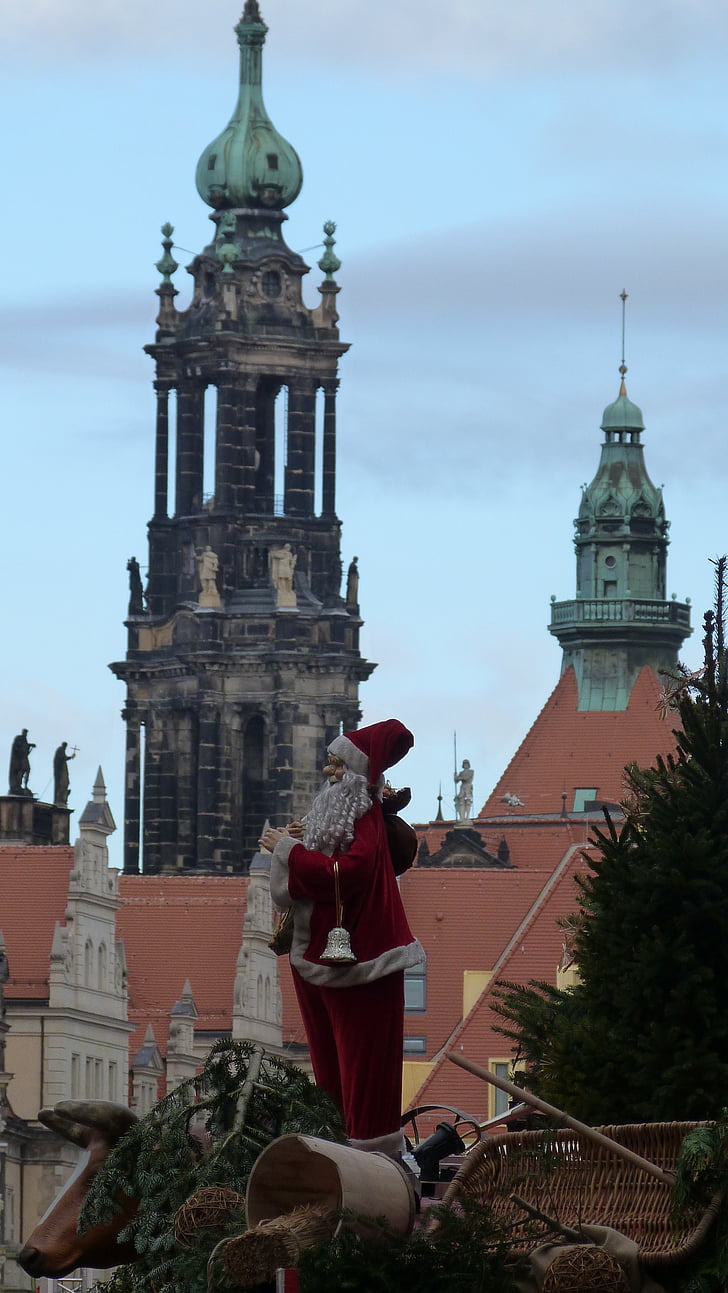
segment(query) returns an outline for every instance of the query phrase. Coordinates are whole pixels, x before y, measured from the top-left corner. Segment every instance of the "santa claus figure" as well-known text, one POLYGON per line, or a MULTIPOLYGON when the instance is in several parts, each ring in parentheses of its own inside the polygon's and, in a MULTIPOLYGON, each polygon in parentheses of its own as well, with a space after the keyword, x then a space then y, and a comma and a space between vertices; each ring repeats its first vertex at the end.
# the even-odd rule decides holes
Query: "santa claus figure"
POLYGON ((425 961, 424 950, 412 934, 405 915, 390 854, 382 810, 383 772, 400 761, 415 742, 411 733, 395 718, 336 737, 329 747, 324 772, 326 783, 302 823, 293 823, 285 830, 266 830, 260 844, 272 852, 270 885, 273 902, 279 910, 292 909, 294 931, 290 957, 295 988, 306 1032, 317 1084, 327 1091, 342 1110, 352 1145, 397 1156, 405 1144, 400 1130, 404 1008, 404 970, 425 961), (339 924, 348 932, 351 949, 349 961, 331 961, 329 934, 339 924))

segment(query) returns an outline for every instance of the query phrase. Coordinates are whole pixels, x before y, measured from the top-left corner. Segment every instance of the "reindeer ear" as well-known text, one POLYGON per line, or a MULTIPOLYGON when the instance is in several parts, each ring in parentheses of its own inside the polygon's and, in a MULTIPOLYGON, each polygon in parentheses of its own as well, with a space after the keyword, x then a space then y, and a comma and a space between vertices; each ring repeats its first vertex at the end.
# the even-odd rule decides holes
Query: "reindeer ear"
POLYGON ((63 1138, 83 1148, 87 1148, 92 1134, 91 1128, 73 1120, 59 1111, 59 1106, 41 1109, 38 1115, 38 1120, 49 1129, 55 1132, 63 1138))
POLYGON ((107 1101, 63 1101, 54 1106, 55 1113, 64 1119, 85 1129, 87 1138, 83 1143, 88 1144, 88 1137, 92 1131, 102 1132, 111 1144, 115 1144, 139 1119, 127 1106, 107 1101))

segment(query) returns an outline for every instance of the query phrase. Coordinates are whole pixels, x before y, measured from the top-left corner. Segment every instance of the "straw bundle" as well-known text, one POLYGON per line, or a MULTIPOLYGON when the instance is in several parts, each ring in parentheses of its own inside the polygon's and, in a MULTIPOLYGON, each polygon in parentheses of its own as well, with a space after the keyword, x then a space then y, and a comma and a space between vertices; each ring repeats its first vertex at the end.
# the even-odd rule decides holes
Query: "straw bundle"
POLYGON ((255 1228, 227 1241, 222 1250, 222 1262, 226 1275, 236 1287, 246 1288, 273 1280, 277 1268, 298 1266, 302 1249, 330 1240, 335 1232, 338 1220, 336 1213, 319 1205, 303 1205, 280 1217, 259 1223, 255 1228))

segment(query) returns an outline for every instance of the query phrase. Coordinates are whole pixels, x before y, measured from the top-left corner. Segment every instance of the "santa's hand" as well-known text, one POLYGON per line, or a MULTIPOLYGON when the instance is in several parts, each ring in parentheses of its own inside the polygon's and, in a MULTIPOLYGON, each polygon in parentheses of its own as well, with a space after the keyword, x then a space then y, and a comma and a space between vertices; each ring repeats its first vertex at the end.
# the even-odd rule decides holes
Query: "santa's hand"
POLYGON ((263 834, 259 840, 259 846, 267 851, 272 853, 280 840, 286 837, 287 833, 284 829, 278 829, 268 828, 263 834))
POLYGON ((303 838, 304 828, 303 823, 297 820, 289 824, 286 829, 288 835, 296 839, 300 840, 303 838))

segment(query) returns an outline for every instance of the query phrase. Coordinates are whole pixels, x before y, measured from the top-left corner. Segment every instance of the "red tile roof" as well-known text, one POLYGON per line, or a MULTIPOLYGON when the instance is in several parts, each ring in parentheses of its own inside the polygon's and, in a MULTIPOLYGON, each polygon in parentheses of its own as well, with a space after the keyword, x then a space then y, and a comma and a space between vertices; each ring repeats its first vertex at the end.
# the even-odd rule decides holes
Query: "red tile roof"
MULTIPOLYGON (((458 1052, 486 1069, 493 1060, 509 1059, 513 1045, 495 1029, 501 1021, 492 1009, 493 988, 498 980, 526 983, 533 978, 554 982, 562 951, 563 933, 556 921, 576 908, 574 876, 587 868, 580 848, 574 847, 567 852, 552 878, 539 895, 517 931, 517 937, 510 939, 496 968, 496 974, 468 1015, 457 1027, 444 1049, 458 1052)), ((416 1104, 442 1104, 460 1108, 482 1122, 489 1116, 489 1088, 486 1083, 460 1069, 445 1058, 443 1053, 417 1095, 416 1104)))
POLYGON ((565 808, 570 812, 574 803, 574 791, 579 788, 596 790, 595 798, 618 804, 624 797, 623 770, 626 763, 635 762, 642 766, 652 766, 657 755, 674 751, 673 719, 662 720, 656 710, 662 687, 651 667, 643 667, 633 687, 627 707, 624 711, 578 711, 577 683, 573 668, 567 669, 486 802, 479 816, 487 818, 502 817, 504 813, 503 795, 513 794, 523 801, 523 806, 512 809, 513 818, 536 814, 560 814, 562 807, 562 793, 566 792, 565 808))
POLYGON ((241 946, 248 880, 244 877, 172 876, 121 875, 119 892, 124 903, 117 915, 117 937, 124 941, 129 977, 129 1020, 138 1027, 130 1041, 130 1060, 141 1045, 147 1026, 151 1023, 162 1054, 166 1052, 170 1013, 188 978, 199 1015, 195 1029, 218 1032, 230 1030, 233 988, 237 956, 241 946))
MULTIPOLYGON (((129 980, 129 1019, 136 1027, 130 1041, 130 1059, 138 1052, 149 1024, 153 1026, 155 1039, 163 1056, 166 1052, 171 1011, 188 978, 199 1017, 194 1029, 214 1033, 229 1032, 232 1026, 233 992, 237 958, 242 944, 248 877, 172 876, 121 875, 120 892, 123 904, 117 916, 117 937, 124 940, 129 980)), ((283 1008, 283 1041, 305 1041, 286 957, 279 959, 283 1008)))
POLYGON ((0 928, 4 935, 11 977, 3 990, 7 1000, 29 999, 47 1002, 49 977, 49 961, 56 921, 64 922, 70 872, 74 865, 74 852, 71 846, 3 846, 0 855, 0 928))

